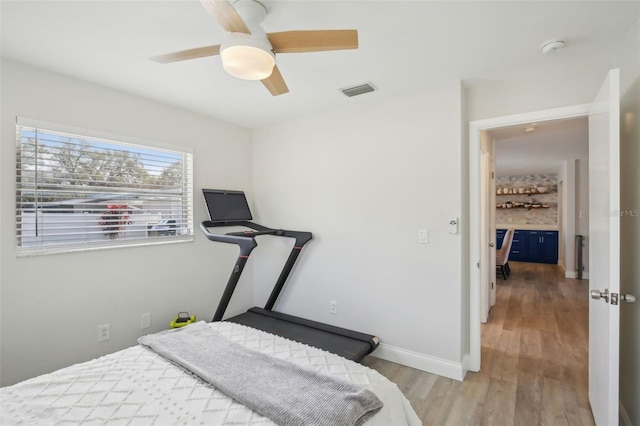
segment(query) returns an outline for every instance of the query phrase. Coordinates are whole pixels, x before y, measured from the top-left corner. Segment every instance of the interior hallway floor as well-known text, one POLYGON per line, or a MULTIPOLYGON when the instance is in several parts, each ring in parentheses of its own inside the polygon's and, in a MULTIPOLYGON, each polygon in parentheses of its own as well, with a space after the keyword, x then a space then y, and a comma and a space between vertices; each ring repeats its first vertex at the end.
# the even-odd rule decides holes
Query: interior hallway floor
POLYGON ((375 369, 396 383, 408 398, 424 425, 527 425, 594 425, 588 398, 588 280, 565 279, 557 265, 511 262, 511 275, 507 280, 497 277, 497 301, 490 312, 489 321, 482 325, 482 351, 481 372, 468 372, 463 383, 372 357, 366 358, 362 363, 375 369))

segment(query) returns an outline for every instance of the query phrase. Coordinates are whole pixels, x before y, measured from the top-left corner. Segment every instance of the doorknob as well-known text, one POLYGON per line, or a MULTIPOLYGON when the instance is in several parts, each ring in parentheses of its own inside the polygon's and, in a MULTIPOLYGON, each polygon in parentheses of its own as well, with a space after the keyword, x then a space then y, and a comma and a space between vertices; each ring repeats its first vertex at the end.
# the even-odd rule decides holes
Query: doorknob
POLYGON ((621 300, 627 303, 634 303, 636 300, 634 295, 628 294, 620 294, 620 296, 621 300))
POLYGON ((604 292, 600 292, 599 290, 591 290, 590 294, 592 299, 598 300, 602 298, 607 304, 609 301, 609 290, 605 288, 604 292))

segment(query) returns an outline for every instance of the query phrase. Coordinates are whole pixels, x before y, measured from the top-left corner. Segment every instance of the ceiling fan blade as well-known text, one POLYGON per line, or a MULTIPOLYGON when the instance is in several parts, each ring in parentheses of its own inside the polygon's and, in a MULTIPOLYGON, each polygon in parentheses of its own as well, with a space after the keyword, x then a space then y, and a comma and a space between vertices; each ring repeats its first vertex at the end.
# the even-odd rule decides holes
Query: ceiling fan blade
POLYGON ((230 3, 226 0, 200 0, 201 4, 212 14, 223 28, 228 32, 236 32, 250 34, 250 32, 246 25, 240 16, 230 3))
POLYGON ((271 43, 273 48, 276 53, 298 53, 337 50, 354 49, 358 48, 358 34, 357 30, 313 30, 309 31, 291 31, 272 33, 267 34, 268 38, 271 43))
POLYGON ((274 96, 276 96, 290 92, 276 64, 271 75, 265 79, 261 80, 263 84, 270 92, 274 96))
POLYGON ((162 55, 155 56, 150 59, 156 62, 163 64, 181 61, 219 55, 220 51, 220 45, 213 46, 208 46, 185 50, 162 55))

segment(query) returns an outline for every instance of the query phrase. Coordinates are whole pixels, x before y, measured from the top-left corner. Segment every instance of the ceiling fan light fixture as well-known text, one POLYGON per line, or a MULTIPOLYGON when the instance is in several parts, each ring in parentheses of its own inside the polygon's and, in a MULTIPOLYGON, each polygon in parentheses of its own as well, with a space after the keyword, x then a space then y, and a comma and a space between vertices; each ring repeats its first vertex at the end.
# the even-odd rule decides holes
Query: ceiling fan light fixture
POLYGON ((268 77, 272 74, 275 63, 275 55, 268 40, 259 38, 251 37, 251 35, 239 33, 232 33, 228 40, 221 46, 220 53, 223 66, 226 72, 238 78, 246 80, 262 80, 268 77))

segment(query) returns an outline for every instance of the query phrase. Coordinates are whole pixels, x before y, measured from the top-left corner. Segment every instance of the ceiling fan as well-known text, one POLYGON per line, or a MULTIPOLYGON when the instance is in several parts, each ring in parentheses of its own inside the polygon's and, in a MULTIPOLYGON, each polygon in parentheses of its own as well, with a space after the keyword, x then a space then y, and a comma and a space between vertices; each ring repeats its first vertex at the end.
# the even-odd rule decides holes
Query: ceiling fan
POLYGON ((232 4, 225 0, 200 0, 203 5, 216 19, 221 26, 229 33, 227 39, 219 45, 201 47, 152 57, 154 61, 162 64, 211 56, 220 55, 225 70, 233 76, 247 80, 260 80, 274 97, 289 92, 288 88, 275 62, 275 53, 296 53, 353 49, 358 48, 358 30, 306 30, 265 33, 260 24, 266 15, 267 11, 263 4, 255 0, 237 0, 232 4))

